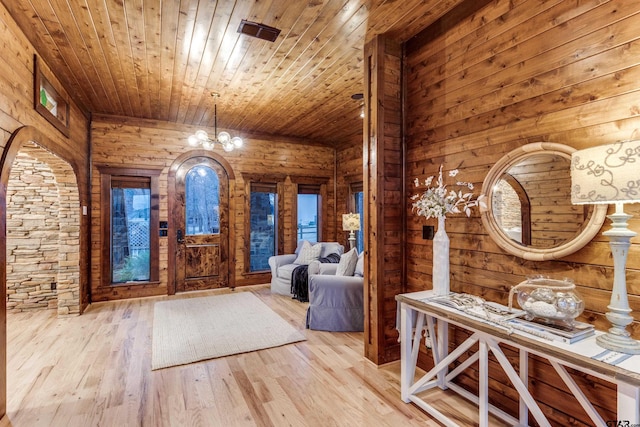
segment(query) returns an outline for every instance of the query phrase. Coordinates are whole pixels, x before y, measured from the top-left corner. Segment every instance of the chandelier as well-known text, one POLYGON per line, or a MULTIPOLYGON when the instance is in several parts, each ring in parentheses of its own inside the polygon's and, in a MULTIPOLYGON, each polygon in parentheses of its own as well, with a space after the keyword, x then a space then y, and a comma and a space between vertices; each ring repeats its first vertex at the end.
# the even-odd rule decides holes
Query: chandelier
MULTIPOLYGON (((240 148, 243 144, 242 138, 238 137, 233 137, 227 132, 223 131, 219 133, 217 131, 217 103, 214 103, 214 139, 210 138, 207 132, 203 130, 198 130, 192 135, 188 137, 188 144, 192 147, 196 147, 201 146, 205 149, 210 150, 214 149, 216 143, 220 143, 225 152, 233 151, 236 148, 240 148)), ((219 97, 218 93, 212 91, 211 96, 215 98, 219 97)))

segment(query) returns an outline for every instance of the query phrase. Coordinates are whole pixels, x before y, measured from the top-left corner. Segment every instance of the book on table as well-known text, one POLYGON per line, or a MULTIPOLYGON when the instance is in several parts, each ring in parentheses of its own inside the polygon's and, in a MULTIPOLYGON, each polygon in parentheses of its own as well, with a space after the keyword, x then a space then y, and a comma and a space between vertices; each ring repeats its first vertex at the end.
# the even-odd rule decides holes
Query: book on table
POLYGON ((508 320, 508 323, 515 326, 518 331, 529 332, 534 335, 539 335, 552 340, 564 342, 570 344, 581 340, 595 334, 595 329, 593 325, 584 322, 574 321, 572 325, 557 323, 550 323, 538 319, 528 320, 519 317, 508 320))

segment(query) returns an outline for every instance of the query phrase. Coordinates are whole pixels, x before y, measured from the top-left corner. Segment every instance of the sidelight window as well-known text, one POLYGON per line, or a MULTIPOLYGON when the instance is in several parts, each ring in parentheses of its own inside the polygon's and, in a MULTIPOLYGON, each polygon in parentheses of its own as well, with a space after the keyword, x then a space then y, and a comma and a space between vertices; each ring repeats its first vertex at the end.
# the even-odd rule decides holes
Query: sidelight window
POLYGON ((150 181, 148 177, 136 179, 115 177, 112 179, 111 200, 111 247, 112 283, 119 283, 141 281, 150 281, 150 222, 151 204, 150 181))
POLYGON ((253 272, 269 270, 268 260, 270 256, 276 255, 277 241, 277 184, 261 183, 251 183, 250 202, 250 271, 253 272))
POLYGON ((100 168, 101 176, 101 201, 102 257, 103 261, 101 271, 103 286, 123 284, 147 283, 158 280, 158 235, 159 231, 158 216, 158 176, 161 171, 117 168, 100 168))
POLYGON ((321 241, 319 224, 320 220, 321 206, 320 186, 312 185, 301 185, 298 186, 297 209, 297 240, 307 240, 313 242, 321 241))
POLYGON ((363 187, 362 183, 355 183, 350 185, 351 200, 350 201, 350 211, 359 214, 360 218, 360 229, 355 232, 356 236, 356 247, 359 253, 362 253, 364 250, 364 196, 363 187))

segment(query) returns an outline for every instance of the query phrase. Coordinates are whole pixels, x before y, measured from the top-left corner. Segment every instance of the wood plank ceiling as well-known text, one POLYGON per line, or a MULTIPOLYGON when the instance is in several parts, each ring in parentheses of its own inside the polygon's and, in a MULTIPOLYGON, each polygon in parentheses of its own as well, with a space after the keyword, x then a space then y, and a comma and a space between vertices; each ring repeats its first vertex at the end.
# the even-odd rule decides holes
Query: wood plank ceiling
POLYGON ((21 28, 68 91, 81 106, 92 113, 153 119, 213 128, 213 91, 218 92, 218 126, 242 132, 296 137, 333 144, 361 132, 360 102, 351 99, 351 94, 363 92, 363 45, 376 34, 386 33, 403 42, 434 21, 463 0, 166 0, 1 0, 21 28), (239 34, 237 30, 242 18, 282 29, 274 43, 239 34))

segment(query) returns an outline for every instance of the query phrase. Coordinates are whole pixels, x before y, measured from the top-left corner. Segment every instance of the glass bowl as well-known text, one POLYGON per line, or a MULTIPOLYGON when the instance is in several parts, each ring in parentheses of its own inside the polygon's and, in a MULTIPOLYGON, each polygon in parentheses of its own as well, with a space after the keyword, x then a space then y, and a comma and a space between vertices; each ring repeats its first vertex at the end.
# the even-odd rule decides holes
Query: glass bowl
POLYGON ((557 323, 572 327, 576 318, 584 311, 584 302, 575 289, 575 284, 567 279, 563 280, 559 280, 546 278, 531 278, 513 287, 510 292, 509 302, 511 307, 513 293, 516 294, 518 304, 525 312, 525 320, 532 320, 537 319, 547 323, 557 323))

